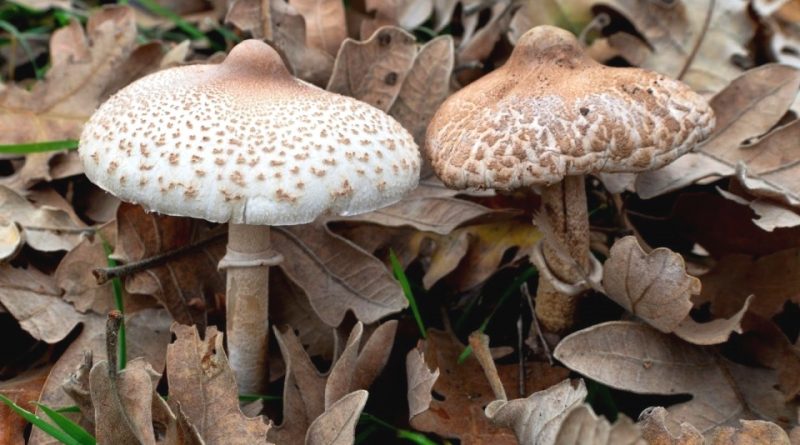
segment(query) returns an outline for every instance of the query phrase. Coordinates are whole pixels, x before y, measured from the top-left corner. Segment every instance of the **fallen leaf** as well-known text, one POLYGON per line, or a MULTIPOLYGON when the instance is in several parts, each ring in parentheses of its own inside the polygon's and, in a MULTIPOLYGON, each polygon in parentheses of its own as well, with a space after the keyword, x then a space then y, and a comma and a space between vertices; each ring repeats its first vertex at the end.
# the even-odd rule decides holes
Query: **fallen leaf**
MULTIPOLYGON (((409 421, 416 430, 435 433, 448 438, 459 438, 465 445, 482 443, 503 444, 516 444, 516 439, 510 429, 492 425, 484 414, 483 407, 494 400, 493 393, 477 360, 471 355, 461 364, 456 363, 464 346, 448 332, 430 329, 427 340, 419 341, 416 354, 409 353, 407 360, 409 397, 410 401, 415 400, 409 421), (436 396, 429 401, 424 393, 435 378, 431 392, 436 396), (424 363, 418 363, 419 356, 424 357, 424 363), (426 405, 428 401, 427 409, 420 412, 426 405), (438 378, 432 377, 438 372, 438 378)), ((562 368, 551 367, 544 363, 532 362, 525 365, 527 369, 525 386, 528 391, 538 391, 549 387, 564 379, 568 373, 562 368)), ((498 372, 507 394, 518 394, 519 369, 518 365, 498 365, 498 372)))
POLYGON ((334 351, 333 328, 324 323, 316 314, 312 308, 305 292, 288 278, 278 267, 277 269, 270 270, 269 299, 269 317, 273 325, 278 326, 288 325, 295 326, 298 337, 310 356, 320 356, 327 359, 331 359, 334 351))
MULTIPOLYGON (((66 407, 75 404, 64 390, 62 385, 83 361, 85 352, 89 350, 96 361, 106 360, 105 317, 87 313, 82 319, 82 329, 79 335, 74 339, 51 369, 41 393, 39 403, 56 408, 66 407)), ((143 357, 157 371, 163 370, 166 347, 170 339, 169 326, 172 321, 165 310, 146 309, 126 316, 127 351, 129 357, 143 357)), ((47 445, 61 443, 34 427, 28 445, 47 445)), ((37 415, 42 416, 45 414, 37 409, 37 415)))
POLYGON ((264 2, 269 1, 274 43, 282 52, 295 76, 319 86, 325 86, 329 80, 334 67, 334 58, 325 51, 306 45, 306 24, 302 16, 283 0, 260 0, 264 2))
POLYGON ((765 186, 766 192, 792 205, 800 205, 799 185, 793 179, 792 170, 784 167, 787 159, 792 159, 793 147, 788 141, 796 139, 799 126, 790 124, 777 129, 753 145, 741 145, 754 138, 761 137, 776 124, 791 106, 800 85, 800 70, 778 64, 768 64, 745 72, 710 101, 717 118, 715 131, 706 142, 662 169, 643 173, 638 176, 635 184, 637 193, 646 199, 679 189, 702 179, 715 176, 733 176, 740 168, 743 179, 754 181, 760 177, 770 181, 768 185, 742 183, 746 188, 764 193, 765 186))
MULTIPOLYGON (((232 0, 228 2, 228 9, 225 16, 224 22, 251 34, 254 38, 272 40, 274 37, 271 10, 271 0, 232 0)), ((305 42, 305 28, 302 31, 302 42, 305 42)), ((279 1, 285 4, 284 0, 279 1)))
POLYGON ((312 436, 317 440, 329 437, 322 430, 325 424, 347 436, 353 432, 349 421, 356 421, 362 407, 361 398, 367 396, 366 389, 372 384, 372 380, 380 373, 389 357, 396 329, 396 322, 389 322, 380 326, 361 348, 363 325, 358 322, 351 332, 343 350, 331 367, 328 373, 320 373, 312 362, 291 328, 281 331, 275 328, 275 333, 286 367, 283 402, 283 424, 270 430, 270 439, 278 443, 299 443, 305 439, 307 444, 312 436), (316 425, 312 432, 312 425, 321 418, 325 418, 316 425), (337 407, 337 403, 349 399, 337 407))
MULTIPOLYGON (((125 291, 130 294, 151 295, 163 305, 177 322, 185 324, 197 324, 202 329, 205 325, 206 302, 216 293, 224 293, 225 281, 217 266, 224 253, 224 237, 218 241, 199 249, 195 252, 174 257, 161 264, 131 275, 124 279, 125 291)), ((149 213, 139 206, 123 202, 117 213, 117 240, 113 257, 124 263, 140 261, 189 244, 210 235, 203 228, 203 221, 149 213)))
POLYGON ((707 274, 701 276, 702 286, 701 298, 706 301, 711 301, 713 313, 720 316, 731 316, 750 295, 754 296, 749 310, 760 317, 769 318, 781 312, 786 301, 800 302, 800 249, 793 248, 762 256, 756 256, 735 254, 721 257, 707 274))
POLYGON ((450 91, 450 81, 454 63, 454 50, 452 37, 446 35, 435 38, 421 47, 405 79, 394 103, 388 112, 410 132, 419 146, 423 147, 425 132, 428 124, 434 113, 445 99, 450 91))
POLYGON ((365 9, 369 12, 374 13, 374 19, 369 19, 362 21, 360 33, 361 37, 372 35, 379 28, 383 26, 397 26, 406 30, 411 31, 421 25, 432 15, 434 0, 365 0, 365 9))
POLYGON ((99 443, 155 445, 155 433, 152 422, 152 400, 155 393, 155 387, 160 376, 145 360, 139 358, 129 361, 124 370, 119 371, 109 370, 109 363, 104 360, 93 365, 90 375, 90 386, 93 405, 95 409, 95 435, 99 443))
POLYGON ((718 427, 712 434, 708 442, 709 445, 740 445, 759 444, 790 445, 789 437, 784 430, 774 423, 756 420, 740 420, 740 428, 728 427, 718 427))
POLYGON ((364 390, 357 390, 341 398, 330 406, 326 411, 312 422, 305 437, 305 445, 348 445, 355 442, 355 429, 362 411, 367 402, 368 392, 364 390))
MULTIPOLYGON (((456 51, 458 65, 463 65, 471 63, 479 63, 486 59, 494 48, 496 44, 507 30, 513 15, 514 3, 509 0, 501 0, 491 4, 491 17, 486 25, 481 28, 473 35, 465 35, 463 38, 456 51)), ((474 14, 476 21, 479 14, 474 14)))
POLYGON ((386 112, 391 108, 399 94, 406 78, 413 65, 417 50, 414 36, 397 27, 384 27, 377 30, 368 40, 361 42, 348 38, 342 44, 337 55, 332 74, 327 86, 327 90, 356 98, 386 112))
POLYGON ((369 324, 405 308, 408 304, 398 283, 380 261, 351 242, 332 233, 321 223, 294 226, 276 227, 272 233, 272 241, 275 248, 283 254, 285 260, 279 265, 284 273, 305 291, 314 310, 322 321, 332 327, 339 325, 348 310, 352 311, 358 320, 369 324))
POLYGON ((490 422, 496 425, 508 427, 513 429, 518 440, 521 445, 554 444, 561 428, 562 423, 570 411, 581 404, 588 394, 583 381, 579 380, 577 387, 573 386, 569 379, 564 381, 545 390, 534 393, 525 399, 503 400, 492 401, 484 410, 490 422))
POLYGON ((16 223, 9 221, 4 221, 0 220, 0 262, 8 261, 14 258, 20 251, 24 244, 24 239, 22 233, 16 223))
POLYGON ((413 418, 418 415, 429 409, 430 405, 433 400, 432 389, 440 375, 440 371, 437 367, 433 372, 429 369, 425 361, 424 352, 416 348, 409 351, 406 357, 406 374, 408 381, 408 389, 407 393, 409 412, 409 418, 413 418))
POLYGON ((560 428, 554 442, 555 445, 581 444, 586 445, 611 445, 618 444, 623 445, 627 444, 644 445, 649 444, 643 438, 639 427, 627 417, 621 414, 612 426, 605 418, 596 415, 590 406, 584 403, 569 411, 561 423, 560 428))
MULTIPOLYGON (((43 367, 17 376, 0 383, 0 393, 21 407, 30 411, 34 410, 33 401, 38 399, 49 370, 43 367)), ((9 444, 25 444, 25 432, 28 422, 4 404, 0 408, 0 443, 9 444)))
POLYGON ((7 264, 0 264, 0 302, 14 317, 20 324, 22 328, 35 338, 52 344, 64 339, 81 320, 81 316, 74 307, 61 298, 61 291, 58 287, 54 278, 43 273, 31 267, 27 269, 15 268, 7 264))
POLYGON ((668 407, 671 417, 671 429, 683 422, 689 422, 703 434, 718 426, 727 425, 739 418, 751 416, 768 420, 791 419, 792 407, 785 405, 783 397, 778 390, 766 390, 777 379, 773 371, 745 367, 718 358, 712 351, 683 342, 640 323, 622 321, 599 324, 572 334, 562 340, 555 349, 554 356, 569 368, 589 378, 618 389, 644 394, 693 394, 693 400, 668 407), (752 386, 755 381, 761 386, 757 389, 752 386))
MULTIPOLYGON (((47 252, 73 249, 85 235, 94 231, 83 224, 76 223, 66 211, 48 206, 36 206, 10 188, 0 185, 0 220, 7 224, 14 223, 18 224, 22 231, 26 244, 37 250, 47 252)), ((13 236, 8 244, 14 243, 13 236)))
POLYGON ((196 328, 174 323, 171 329, 177 340, 167 347, 167 370, 170 400, 178 402, 186 417, 197 429, 206 444, 212 445, 221 444, 267 444, 267 436, 270 426, 260 418, 248 418, 240 411, 236 384, 233 372, 230 368, 223 347, 223 337, 213 326, 206 330, 205 339, 201 339, 196 328))
POLYGON ((751 314, 745 319, 745 333, 738 339, 737 348, 760 364, 777 371, 780 389, 788 401, 800 394, 800 348, 792 344, 783 331, 771 320, 762 318, 751 314))
POLYGON ((347 38, 347 28, 345 18, 344 3, 338 0, 289 0, 289 4, 302 15, 305 20, 306 42, 308 46, 323 50, 332 56, 336 55, 342 42, 347 38))
MULTIPOLYGON (((741 64, 752 64, 753 57, 746 46, 755 34, 756 23, 749 17, 747 0, 660 2, 641 2, 633 0, 611 0, 606 3, 630 22, 644 39, 648 47, 647 56, 642 62, 642 67, 654 70, 673 78, 682 80, 701 93, 716 93, 742 72, 741 64)), ((630 51, 639 51, 638 46, 621 46, 613 37, 610 41, 612 46, 618 46, 623 56, 630 51)), ((632 42, 626 39, 622 42, 632 42)))
POLYGON ((667 419, 670 415, 666 409, 660 406, 645 409, 640 416, 638 424, 642 430, 643 436, 648 443, 654 445, 705 445, 705 441, 701 433, 693 426, 687 422, 683 422, 679 425, 672 419, 667 419))
POLYGON ((682 256, 666 248, 658 248, 648 253, 644 253, 635 236, 627 236, 616 241, 610 251, 609 257, 603 268, 603 286, 608 296, 626 309, 660 331, 666 333, 673 332, 685 340, 695 344, 704 345, 718 344, 726 341, 732 332, 741 333, 741 320, 748 308, 751 300, 747 299, 737 313, 728 319, 718 319, 705 323, 697 323, 689 315, 692 306, 691 297, 701 292, 701 281, 686 273, 686 266, 682 256))
POLYGON ((800 214, 775 201, 761 198, 752 199, 744 197, 726 190, 718 189, 716 190, 725 198, 750 208, 758 216, 752 220, 757 226, 766 231, 771 232, 778 228, 788 228, 800 226, 800 214))

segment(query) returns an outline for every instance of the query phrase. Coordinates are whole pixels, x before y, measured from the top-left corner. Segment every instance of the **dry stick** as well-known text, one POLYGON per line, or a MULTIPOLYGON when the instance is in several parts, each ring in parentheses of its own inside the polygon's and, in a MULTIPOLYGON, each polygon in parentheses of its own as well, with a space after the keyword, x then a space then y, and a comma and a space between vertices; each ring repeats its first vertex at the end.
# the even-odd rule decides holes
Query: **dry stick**
POLYGON ((497 400, 508 400, 501 380, 498 373, 493 359, 489 350, 489 337, 478 330, 469 335, 469 343, 475 356, 482 368, 497 400))
POLYGON ((537 337, 542 345, 549 363, 552 366, 554 363, 550 348, 546 340, 543 335, 537 319, 531 295, 529 291, 527 283, 523 283, 520 288, 521 292, 525 297, 528 303, 533 319, 532 323, 537 337))
POLYGON ((95 277, 98 284, 103 284, 115 278, 122 278, 128 275, 146 270, 163 264, 173 259, 181 256, 198 249, 203 248, 214 243, 225 239, 228 232, 220 232, 209 237, 199 240, 178 248, 164 252, 158 254, 141 260, 114 267, 100 268, 95 268, 92 272, 95 277))

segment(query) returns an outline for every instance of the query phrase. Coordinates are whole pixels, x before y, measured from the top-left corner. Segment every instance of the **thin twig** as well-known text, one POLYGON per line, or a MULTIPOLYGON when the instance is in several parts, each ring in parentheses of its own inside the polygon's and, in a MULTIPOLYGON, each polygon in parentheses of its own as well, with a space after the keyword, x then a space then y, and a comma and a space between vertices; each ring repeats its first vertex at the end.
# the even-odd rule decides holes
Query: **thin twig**
POLYGON ((523 338, 523 323, 521 310, 516 323, 518 342, 517 347, 518 345, 518 387, 519 397, 525 397, 526 390, 526 386, 525 382, 526 378, 526 372, 524 359, 523 338))
POLYGON ((523 283, 520 289, 522 294, 525 296, 532 314, 532 324, 537 337, 541 343, 546 356, 551 367, 554 363, 550 348, 543 334, 538 322, 535 311, 531 295, 528 288, 527 283, 523 283))
POLYGON ((227 232, 221 232, 211 236, 172 250, 160 253, 151 257, 114 267, 100 268, 93 269, 92 273, 95 277, 98 284, 103 284, 115 278, 122 278, 128 275, 158 266, 178 257, 182 256, 195 250, 200 249, 219 241, 227 236, 227 232))

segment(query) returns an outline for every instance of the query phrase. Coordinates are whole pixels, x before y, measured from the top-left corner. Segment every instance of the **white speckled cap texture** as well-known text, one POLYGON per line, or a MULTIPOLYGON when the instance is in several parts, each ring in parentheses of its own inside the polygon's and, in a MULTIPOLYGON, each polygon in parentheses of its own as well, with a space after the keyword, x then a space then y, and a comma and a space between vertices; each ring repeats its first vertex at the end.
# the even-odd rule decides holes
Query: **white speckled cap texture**
POLYGON ((659 168, 673 161, 711 133, 715 123, 713 111, 707 102, 683 83, 643 69, 606 67, 596 62, 584 53, 579 43, 571 33, 554 27, 542 26, 532 29, 522 36, 506 64, 462 89, 447 99, 436 113, 427 130, 426 151, 438 176, 450 187, 460 189, 495 189, 506 190, 535 185, 547 185, 559 182, 569 175, 581 175, 599 172, 635 172, 659 168))
POLYGON ((249 40, 238 44, 220 65, 195 65, 169 69, 144 77, 115 94, 95 112, 82 131, 79 151, 88 179, 119 198, 160 213, 244 224, 283 225, 309 223, 322 214, 358 214, 393 204, 419 183, 420 152, 409 133, 389 115, 360 101, 322 90, 292 77, 273 48, 258 40, 249 40))

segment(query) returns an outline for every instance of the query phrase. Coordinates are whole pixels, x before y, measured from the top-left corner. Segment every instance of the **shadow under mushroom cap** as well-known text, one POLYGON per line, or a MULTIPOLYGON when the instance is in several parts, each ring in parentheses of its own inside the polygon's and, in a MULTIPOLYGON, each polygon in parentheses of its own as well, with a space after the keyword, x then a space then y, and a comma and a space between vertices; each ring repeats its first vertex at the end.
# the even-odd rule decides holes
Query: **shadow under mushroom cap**
POLYGON ((689 150, 711 133, 715 122, 713 111, 706 100, 683 83, 643 69, 605 67, 585 55, 574 35, 558 28, 542 26, 528 31, 521 39, 505 65, 462 89, 447 99, 437 112, 427 130, 426 151, 438 176, 450 187, 474 189, 494 188, 504 190, 560 182, 565 176, 604 172, 638 172, 662 167, 689 150))

